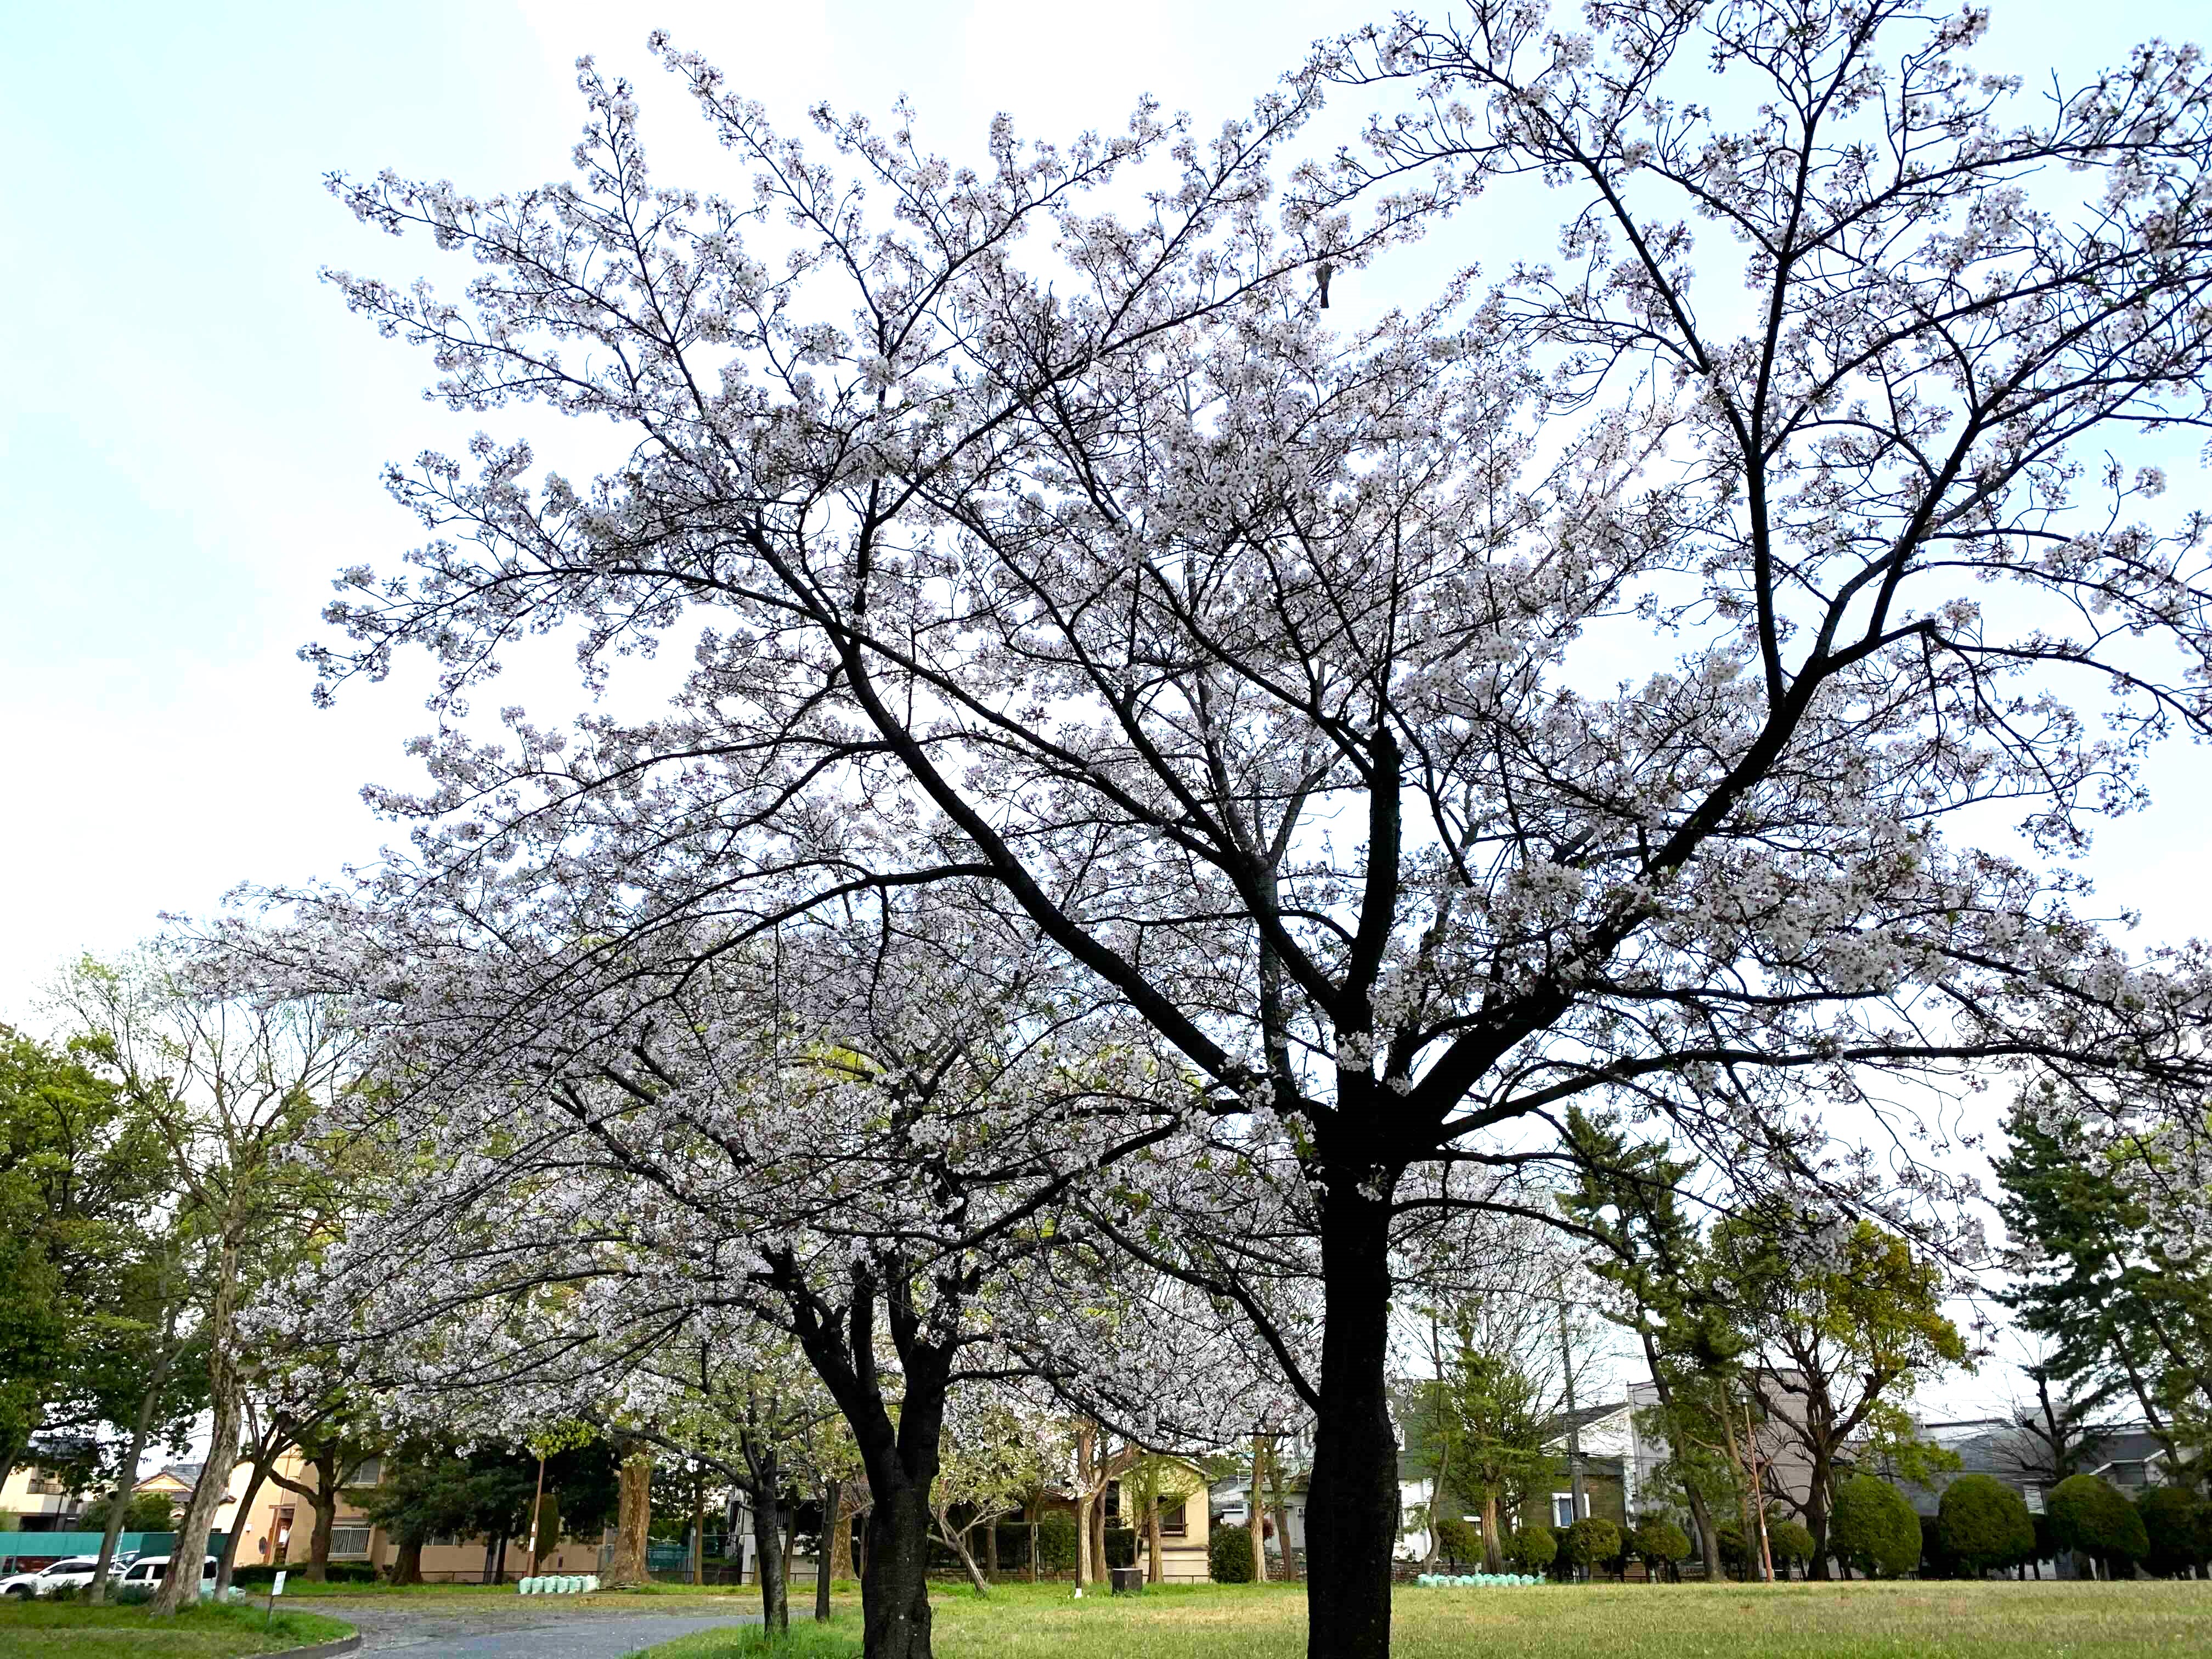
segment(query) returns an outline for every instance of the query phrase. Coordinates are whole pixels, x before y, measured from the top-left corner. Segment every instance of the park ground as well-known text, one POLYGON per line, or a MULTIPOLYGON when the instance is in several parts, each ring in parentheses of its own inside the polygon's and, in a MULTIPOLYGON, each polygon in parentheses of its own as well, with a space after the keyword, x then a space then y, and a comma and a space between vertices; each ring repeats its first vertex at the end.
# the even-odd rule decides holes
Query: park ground
POLYGON ((350 1633, 351 1625, 331 1617, 281 1610, 271 1619, 264 1606, 204 1606, 157 1621, 143 1607, 105 1607, 11 1600, 0 1606, 0 1659, 141 1659, 141 1656, 161 1656, 162 1659, 228 1659, 326 1642, 350 1633))
MULTIPOLYGON (((1518 1659, 2009 1659, 2017 1655, 2087 1659, 2212 1653, 2212 1583, 2144 1582, 2122 1584, 1909 1582, 1898 1583, 1401 1589, 1395 1607, 1395 1659, 1508 1655, 1518 1659)), ((334 1586, 313 1615, 295 1607, 264 1633, 262 1608, 207 1608, 162 1626, 149 1623, 141 1609, 36 1604, 0 1606, 0 1659, 229 1659, 331 1638, 358 1624, 374 1650, 387 1646, 430 1653, 647 1653, 651 1659, 734 1659, 761 1653, 759 1632, 726 1626, 649 1645, 672 1625, 757 1613, 756 1595, 678 1588, 557 1600, 467 1586, 369 1593, 334 1586)), ((949 1585, 933 1598, 939 1659, 1303 1659, 1304 1593, 1298 1586, 1157 1587, 1140 1597, 1072 1596, 1068 1585, 1000 1585, 988 1601, 949 1585)), ((842 1593, 828 1627, 812 1625, 810 1601, 796 1607, 788 1659, 856 1659, 860 1649, 857 1600, 842 1593)))
MULTIPOLYGON (((1508 1589, 1401 1588, 1395 1600, 1393 1658, 1631 1659, 2011 1659, 2011 1656, 2065 1656, 2065 1659, 2148 1659, 2149 1656, 2212 1654, 2212 1583, 1952 1583, 1917 1582, 1762 1586, 1539 1586, 1508 1589)), ((1073 1599, 1066 1586, 999 1586, 987 1602, 959 1590, 933 1597, 933 1644, 938 1659, 1302 1659, 1305 1644, 1304 1595, 1299 1587, 1221 1586, 1156 1589, 1139 1597, 1073 1599)), ((790 1659, 850 1659, 860 1653, 858 1612, 843 1612, 822 1632, 794 1621, 790 1659)), ((760 1652, 758 1632, 708 1632, 647 1650, 652 1659, 732 1659, 760 1652)))

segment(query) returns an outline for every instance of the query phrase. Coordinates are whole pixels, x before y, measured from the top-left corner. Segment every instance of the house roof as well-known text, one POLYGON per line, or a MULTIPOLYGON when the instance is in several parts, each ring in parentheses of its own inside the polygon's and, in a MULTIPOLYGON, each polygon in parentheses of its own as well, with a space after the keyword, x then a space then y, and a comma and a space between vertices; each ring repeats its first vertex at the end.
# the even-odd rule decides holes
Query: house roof
POLYGON ((195 1487, 205 1466, 204 1462, 171 1462, 137 1482, 132 1490, 143 1492, 170 1482, 187 1490, 195 1487))
POLYGON ((1571 1428, 1578 1433, 1629 1410, 1631 1401, 1624 1400, 1580 1408, 1572 1413, 1557 1414, 1547 1422, 1543 1430, 1546 1447, 1565 1440, 1571 1428))

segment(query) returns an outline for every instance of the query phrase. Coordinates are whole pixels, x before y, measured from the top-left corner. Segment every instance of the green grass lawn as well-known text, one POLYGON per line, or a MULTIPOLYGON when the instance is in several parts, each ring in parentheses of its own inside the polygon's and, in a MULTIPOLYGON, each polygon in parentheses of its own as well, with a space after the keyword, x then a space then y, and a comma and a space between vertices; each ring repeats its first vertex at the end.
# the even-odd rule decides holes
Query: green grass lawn
POLYGON ((143 1607, 100 1607, 9 1599, 0 1606, 0 1659, 228 1659, 333 1640, 350 1633, 354 1627, 332 1618, 279 1610, 270 1629, 264 1605, 203 1605, 168 1619, 151 1619, 143 1607))
MULTIPOLYGON (((2142 1656, 2212 1654, 2212 1583, 1858 1583, 1813 1585, 1547 1586, 1510 1589, 1402 1588, 1395 1596, 1394 1659, 1436 1659, 1475 1654, 1522 1659, 2010 1659, 2011 1656, 2065 1656, 2067 1659, 2142 1659, 2142 1656)), ((998 1586, 988 1602, 955 1590, 933 1598, 934 1649, 940 1659, 1302 1659, 1305 1644, 1304 1594, 1297 1586, 1169 1587, 1138 1597, 1072 1599, 1067 1586, 998 1586)), ((793 1659, 848 1659, 860 1652, 858 1613, 847 1611, 819 1632, 794 1616, 793 1659)), ((711 1632, 648 1650, 653 1659, 726 1659, 761 1651, 757 1633, 711 1632)))

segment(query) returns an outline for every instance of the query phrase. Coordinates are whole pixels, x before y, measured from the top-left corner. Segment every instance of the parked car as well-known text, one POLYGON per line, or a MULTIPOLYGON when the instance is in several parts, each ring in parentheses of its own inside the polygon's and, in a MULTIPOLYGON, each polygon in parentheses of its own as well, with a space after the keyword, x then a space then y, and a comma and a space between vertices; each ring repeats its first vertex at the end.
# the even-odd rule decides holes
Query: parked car
MULTIPOLYGON (((0 1593, 20 1599, 50 1595, 63 1588, 81 1589, 91 1583, 97 1566, 97 1558, 93 1556, 66 1557, 35 1571, 21 1573, 0 1580, 0 1593)), ((111 1561, 110 1576, 121 1575, 127 1564, 120 1559, 111 1561)))
MULTIPOLYGON (((124 1588, 153 1588, 166 1577, 172 1558, 167 1555, 142 1557, 131 1565, 120 1581, 124 1588)), ((212 1554, 204 1556, 201 1575, 202 1594, 212 1594, 217 1575, 217 1559, 212 1554)))

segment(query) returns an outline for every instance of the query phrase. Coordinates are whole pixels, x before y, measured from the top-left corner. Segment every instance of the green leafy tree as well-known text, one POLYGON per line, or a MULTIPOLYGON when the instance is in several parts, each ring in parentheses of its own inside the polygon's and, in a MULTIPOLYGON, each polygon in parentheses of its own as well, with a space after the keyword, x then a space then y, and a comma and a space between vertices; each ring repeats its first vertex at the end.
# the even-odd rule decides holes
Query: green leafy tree
MULTIPOLYGON (((8 1288, 0 1299, 0 1479, 20 1465, 34 1435, 91 1439, 106 1425, 132 1422, 150 1370, 161 1323, 164 1151, 153 1122, 104 1072, 96 1044, 46 1044, 0 1024, 0 1283, 8 1288)), ((159 1423, 173 1427, 191 1415, 195 1401, 173 1398, 156 1404, 159 1423)))
POLYGON ((1863 1219, 1852 1224, 1775 1206, 1759 1206, 1728 1218, 1715 1232, 1715 1246, 1735 1304, 1753 1329, 1759 1352, 1747 1379, 1769 1432, 1791 1445, 1808 1467, 1802 1493, 1776 1487, 1769 1495, 1794 1506, 1815 1540, 1814 1577, 1825 1577, 1826 1558, 1850 1554, 1830 1547, 1828 1522, 1846 1451, 1918 1482, 1957 1466, 1956 1455, 1918 1438, 1908 1404, 1916 1386, 1949 1368, 1969 1365, 1967 1345, 1942 1308, 1948 1289, 1940 1267, 1914 1255, 1904 1240, 1863 1219))
POLYGON ((1938 1534, 1945 1552, 1970 1576, 1983 1577, 1990 1569, 2013 1565, 2032 1554, 2035 1542, 2033 1518, 2023 1498, 2014 1488, 1989 1474, 1970 1474, 1960 1476, 1946 1486, 1938 1506, 1938 1534))
POLYGON ((1679 1493, 1705 1547, 1708 1574, 1717 1580, 1721 1568, 1714 1511, 1741 1507, 1743 1493, 1717 1418, 1737 1359, 1747 1345, 1713 1289, 1711 1256, 1680 1195, 1696 1164, 1674 1157, 1663 1141, 1637 1141, 1613 1125, 1577 1110, 1570 1112, 1568 1141, 1578 1176, 1577 1187, 1560 1200, 1564 1214, 1601 1246, 1588 1264, 1591 1272, 1617 1293, 1607 1316, 1630 1330, 1639 1344, 1654 1385, 1657 1404, 1641 1413, 1639 1430, 1669 1449, 1656 1475, 1661 1485, 1679 1493))
POLYGON ((2047 1501, 2053 1537, 2059 1547, 2074 1551, 2094 1562, 2109 1578, 2148 1553, 2149 1541, 2142 1516, 2112 1485, 2091 1474, 2073 1475, 2052 1489, 2047 1501))
POLYGON ((1923 1553, 1920 1522, 1906 1498, 1890 1482, 1863 1474, 1844 1480, 1836 1491, 1826 1547, 1847 1566, 1867 1576, 1894 1578, 1910 1576, 1917 1570, 1923 1553))
MULTIPOLYGON (((2057 1126, 2029 1097, 2007 1121, 2008 1152, 1994 1164, 2000 1185, 1999 1210, 2011 1243, 2014 1287, 2004 1299, 2023 1328, 2049 1344, 2046 1370, 2096 1403, 2117 1391, 2130 1398, 2176 1461, 2212 1441, 2212 1259, 2203 1253, 2176 1261, 2148 1211, 2116 1176, 2110 1154, 2075 1127, 2057 1126)), ((2063 1479, 2076 1471, 2063 1463, 2053 1474, 2063 1479)))
POLYGON ((1439 1389, 1443 1441, 1456 1488, 1470 1494, 1481 1506, 1483 1559, 1488 1571, 1503 1571, 1503 1517, 1517 1510, 1529 1492, 1551 1479, 1558 1460, 1545 1449, 1547 1413, 1537 1385, 1510 1354, 1480 1349, 1470 1328, 1462 1328, 1439 1389))

